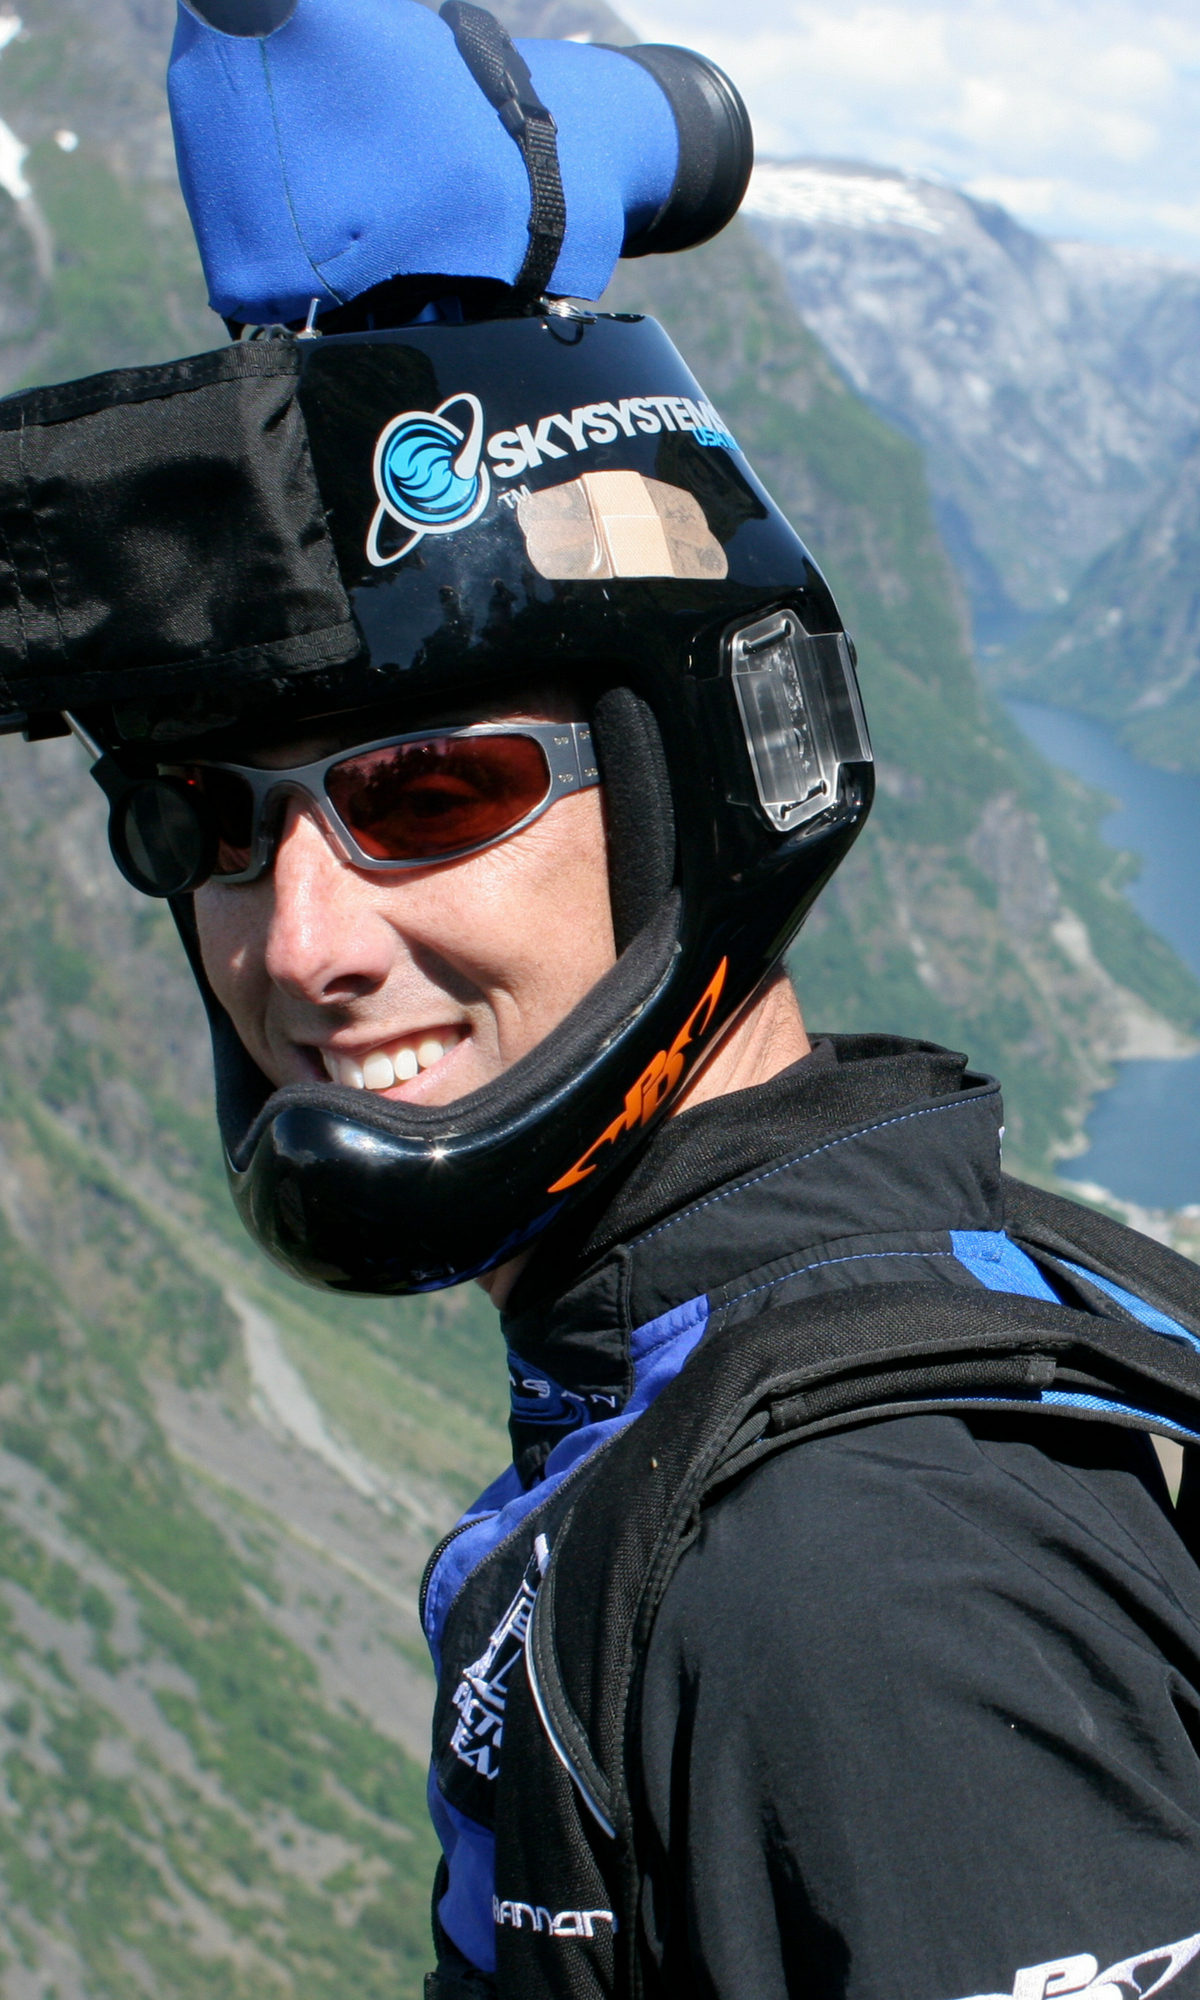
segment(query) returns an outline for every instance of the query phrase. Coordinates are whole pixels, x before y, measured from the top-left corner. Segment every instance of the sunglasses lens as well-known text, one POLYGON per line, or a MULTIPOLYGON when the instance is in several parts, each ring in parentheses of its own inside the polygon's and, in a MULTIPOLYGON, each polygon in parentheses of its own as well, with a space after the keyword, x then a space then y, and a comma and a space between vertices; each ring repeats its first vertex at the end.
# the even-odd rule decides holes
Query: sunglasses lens
POLYGON ((494 841, 515 827, 545 799, 550 785, 549 767, 540 745, 528 736, 442 737, 384 747, 346 760, 327 772, 326 788, 336 811, 365 854, 377 860, 427 861, 494 841))
POLYGON ((241 874, 250 867, 253 839, 253 795, 246 781, 235 772, 202 765, 188 768, 184 774, 188 786, 201 800, 206 820, 216 835, 216 857, 212 872, 217 877, 241 874))

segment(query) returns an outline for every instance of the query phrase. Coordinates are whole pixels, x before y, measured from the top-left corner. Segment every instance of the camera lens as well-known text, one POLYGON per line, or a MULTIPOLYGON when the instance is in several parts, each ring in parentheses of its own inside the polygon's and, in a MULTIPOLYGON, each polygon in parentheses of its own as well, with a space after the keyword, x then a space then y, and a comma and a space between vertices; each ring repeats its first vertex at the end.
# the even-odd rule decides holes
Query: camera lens
POLYGON ((183 0, 191 13, 219 32, 241 38, 266 38, 289 20, 295 11, 299 0, 183 0))
POLYGON ((679 134, 679 161, 672 191, 652 222, 624 241, 621 253, 625 258, 681 250, 709 240, 733 218, 745 194, 754 159, 753 136, 748 112, 737 90, 718 66, 692 51, 667 45, 639 45, 619 51, 652 73, 671 106, 679 134))

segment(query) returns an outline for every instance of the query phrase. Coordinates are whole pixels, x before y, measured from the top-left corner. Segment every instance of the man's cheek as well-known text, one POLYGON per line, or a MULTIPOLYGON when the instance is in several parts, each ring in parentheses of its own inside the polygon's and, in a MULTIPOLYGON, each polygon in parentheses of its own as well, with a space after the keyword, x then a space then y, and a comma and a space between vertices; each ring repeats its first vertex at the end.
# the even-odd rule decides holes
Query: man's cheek
POLYGON ((207 884, 195 897, 195 912, 201 955, 207 977, 218 1000, 236 1017, 240 1002, 244 1005, 257 980, 262 950, 256 950, 252 934, 241 912, 231 908, 229 895, 207 884))

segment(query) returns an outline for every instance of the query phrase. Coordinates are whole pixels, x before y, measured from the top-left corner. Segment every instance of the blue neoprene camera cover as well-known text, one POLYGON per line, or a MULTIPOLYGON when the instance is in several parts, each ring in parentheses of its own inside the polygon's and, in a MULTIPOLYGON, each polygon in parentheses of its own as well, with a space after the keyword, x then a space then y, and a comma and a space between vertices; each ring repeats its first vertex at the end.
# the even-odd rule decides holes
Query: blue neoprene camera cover
MULTIPOLYGON (((418 0, 298 0, 289 18, 267 33, 225 33, 197 17, 181 1, 169 73, 169 93, 181 182, 202 257, 212 306, 225 318, 253 324, 302 320, 315 298, 319 310, 334 308, 393 276, 438 275, 514 282, 528 248, 529 181, 521 153, 468 70, 448 26, 418 0)), ((596 300, 607 286, 626 237, 649 224, 671 194, 679 156, 677 125, 665 94, 648 71, 615 50, 563 41, 518 40, 537 90, 555 118, 568 224, 550 290, 596 300)))

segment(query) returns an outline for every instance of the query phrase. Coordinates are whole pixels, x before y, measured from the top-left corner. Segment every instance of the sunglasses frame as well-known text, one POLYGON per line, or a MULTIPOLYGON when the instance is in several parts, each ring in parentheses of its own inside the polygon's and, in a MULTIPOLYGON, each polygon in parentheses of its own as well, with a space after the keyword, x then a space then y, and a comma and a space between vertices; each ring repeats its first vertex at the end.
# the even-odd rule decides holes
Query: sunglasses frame
POLYGON ((251 793, 250 861, 246 869, 232 874, 213 874, 212 879, 224 885, 246 884, 260 879, 272 865, 279 840, 280 822, 270 814, 271 803, 282 793, 304 799, 342 859, 356 868, 372 874, 396 874, 443 865, 487 850, 530 826, 560 798, 601 784, 589 724, 519 721, 476 724, 395 735, 347 747, 302 766, 272 769, 194 758, 180 769, 214 770, 234 774, 246 782, 251 793), (530 738, 542 749, 549 775, 547 790, 541 800, 514 825, 487 839, 429 857, 410 860, 382 860, 366 854, 340 817, 324 786, 327 774, 335 767, 375 751, 412 744, 496 736, 530 738))

